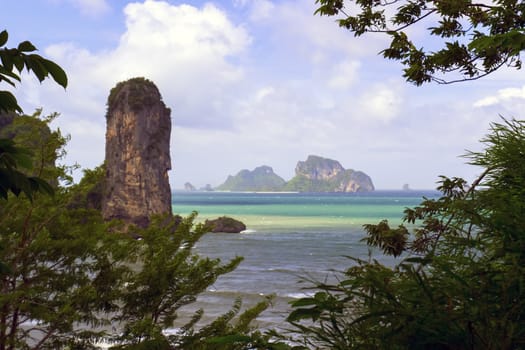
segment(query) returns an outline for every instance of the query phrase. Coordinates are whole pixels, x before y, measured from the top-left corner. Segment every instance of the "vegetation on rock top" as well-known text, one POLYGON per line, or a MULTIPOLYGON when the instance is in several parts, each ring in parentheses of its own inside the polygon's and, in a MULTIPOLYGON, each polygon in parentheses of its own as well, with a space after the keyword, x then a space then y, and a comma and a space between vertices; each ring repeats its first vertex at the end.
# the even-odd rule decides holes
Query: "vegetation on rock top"
POLYGON ((114 87, 110 91, 107 102, 107 109, 106 118, 110 116, 113 110, 124 101, 126 102, 130 109, 136 112, 141 110, 146 107, 153 105, 157 101, 162 99, 159 90, 153 82, 143 77, 137 77, 124 81, 120 82, 114 87))

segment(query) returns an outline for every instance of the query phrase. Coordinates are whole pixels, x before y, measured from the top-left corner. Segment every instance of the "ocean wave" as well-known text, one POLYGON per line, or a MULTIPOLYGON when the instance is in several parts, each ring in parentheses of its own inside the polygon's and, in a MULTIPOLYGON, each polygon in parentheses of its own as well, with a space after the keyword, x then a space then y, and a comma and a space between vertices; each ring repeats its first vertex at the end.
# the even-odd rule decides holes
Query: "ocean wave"
POLYGON ((299 292, 297 293, 287 293, 285 296, 290 298, 297 299, 312 297, 316 294, 312 292, 299 292))

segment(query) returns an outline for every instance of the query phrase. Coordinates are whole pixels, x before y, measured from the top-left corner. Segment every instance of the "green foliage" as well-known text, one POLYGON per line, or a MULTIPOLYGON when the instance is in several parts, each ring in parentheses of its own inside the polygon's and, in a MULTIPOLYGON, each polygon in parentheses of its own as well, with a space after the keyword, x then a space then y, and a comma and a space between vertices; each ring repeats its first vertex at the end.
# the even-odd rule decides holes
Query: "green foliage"
MULTIPOLYGON (((21 43, 15 48, 7 48, 8 34, 5 30, 0 33, 0 83, 4 82, 14 87, 21 81, 20 74, 24 69, 34 74, 40 82, 50 77, 57 83, 65 88, 67 84, 67 76, 59 65, 32 52, 37 50, 31 42, 25 41, 21 43)), ((0 139, 0 196, 6 200, 9 192, 17 196, 21 193, 26 194, 31 200, 34 192, 53 193, 53 188, 37 176, 27 176, 18 169, 26 170, 31 152, 18 146, 8 139, 0 139)), ((15 96, 8 91, 0 91, 0 113, 23 112, 15 96)))
POLYGON ((0 197, 7 199, 9 191, 16 196, 23 192, 29 199, 33 199, 33 193, 38 191, 45 192, 49 194, 53 194, 53 188, 39 177, 27 176, 17 169, 27 167, 31 163, 29 159, 32 153, 26 149, 15 146, 14 141, 7 139, 0 139, 0 197))
POLYGON ((84 169, 83 171, 84 175, 80 182, 75 186, 75 194, 69 206, 72 208, 76 208, 81 207, 81 208, 101 210, 102 208, 102 202, 105 194, 106 186, 106 171, 105 162, 99 166, 93 169, 84 169))
POLYGON ((52 195, 54 191, 52 186, 56 184, 58 178, 67 181, 68 179, 65 175, 64 169, 60 169, 55 166, 55 161, 65 154, 56 152, 67 142, 67 138, 61 135, 59 131, 51 132, 47 125, 58 116, 55 113, 45 117, 41 115, 41 110, 37 110, 32 116, 18 116, 0 130, 0 179, 5 179, 0 181, 0 195, 7 200, 8 190, 18 196, 22 191, 31 201, 35 192, 39 191, 52 195), (17 169, 24 169, 24 174, 17 169), (52 179, 50 183, 44 179, 52 179), (25 145, 20 147, 14 145, 25 145))
MULTIPOLYGON (((116 286, 115 279, 109 278, 113 273, 108 249, 114 246, 111 242, 116 236, 108 235, 99 213, 85 210, 66 210, 71 195, 65 188, 57 188, 54 197, 34 195, 35 201, 20 197, 5 201, 0 208, 0 226, 3 232, 0 236, 0 260, 3 264, 0 273, 0 349, 59 348, 68 345, 77 347, 93 341, 102 334, 97 328, 107 323, 101 316, 101 312, 111 312, 116 307, 110 286, 116 286)), ((32 134, 34 138, 21 141, 24 148, 29 141, 34 147, 33 166, 45 182, 56 182, 59 176, 65 176, 64 169, 54 165, 66 140, 57 132, 50 132, 47 126, 51 118, 42 120, 28 117, 18 119, 20 130, 32 134), (44 128, 45 132, 33 132, 33 128, 44 128)), ((22 133, 19 140, 24 140, 22 133)))
POLYGON ((400 61, 405 67, 403 76, 409 81, 417 85, 432 81, 445 83, 477 79, 493 72, 504 65, 520 69, 522 64, 520 54, 525 48, 525 33, 524 29, 525 5, 522 0, 506 0, 487 3, 464 0, 426 1, 315 0, 319 6, 315 14, 331 16, 342 16, 338 21, 339 25, 349 30, 358 36, 368 32, 383 33, 390 37, 390 46, 381 52, 385 58, 400 61), (440 49, 426 49, 408 37, 408 28, 420 26, 433 38, 426 43, 432 46, 439 45, 440 49))
POLYGON ((525 347, 525 189, 525 123, 521 121, 505 121, 500 124, 493 124, 491 134, 481 141, 487 145, 485 151, 468 155, 471 163, 485 168, 483 174, 469 187, 463 179, 442 177, 439 188, 443 196, 437 199, 424 199, 420 206, 405 211, 406 224, 392 229, 385 220, 377 225, 365 225, 368 245, 380 248, 387 254, 404 257, 393 267, 385 266, 376 261, 353 259, 354 263, 335 285, 317 283, 315 297, 299 299, 293 304, 294 310, 287 319, 304 335, 303 342, 315 348, 354 349, 517 349, 525 347))
POLYGON ((208 350, 233 350, 264 349, 268 350, 275 349, 290 349, 290 347, 282 342, 273 339, 281 337, 270 331, 264 334, 251 325, 253 320, 262 312, 268 308, 271 302, 271 297, 240 313, 242 300, 237 299, 231 310, 208 325, 197 331, 189 330, 187 334, 180 338, 176 345, 183 349, 208 350))
MULTIPOLYGON (((15 87, 17 82, 21 82, 20 74, 24 69, 34 74, 40 82, 50 77, 57 83, 66 89, 68 83, 66 74, 60 66, 53 62, 41 56, 33 53, 38 50, 31 42, 27 41, 22 42, 15 48, 9 48, 5 46, 8 40, 8 32, 5 30, 0 33, 0 58, 1 62, 0 69, 0 83, 3 82, 15 87)), ((0 112, 22 111, 14 95, 7 91, 0 91, 0 112)))
POLYGON ((310 192, 334 192, 334 184, 332 184, 332 181, 327 181, 310 179, 305 176, 299 175, 293 178, 287 182, 284 188, 285 191, 310 192))
POLYGON ((133 111, 138 111, 144 108, 144 107, 153 105, 159 98, 160 94, 157 88, 153 82, 142 77, 137 77, 118 83, 115 87, 111 89, 107 102, 107 109, 106 118, 109 117, 119 101, 119 98, 122 98, 124 93, 128 104, 133 111), (152 96, 153 93, 156 96, 152 96))
POLYGON ((201 223, 192 230, 195 213, 180 221, 167 217, 155 218, 146 230, 137 230, 135 234, 141 237, 134 252, 138 264, 137 269, 127 282, 128 286, 123 295, 123 306, 118 320, 124 323, 124 338, 140 339, 154 336, 150 334, 137 333, 136 329, 141 329, 145 323, 152 326, 152 331, 163 329, 172 325, 177 316, 176 312, 181 307, 195 301, 197 295, 203 291, 221 275, 231 271, 241 262, 242 258, 237 258, 225 265, 220 265, 220 260, 204 259, 192 254, 192 248, 199 239, 207 231, 201 223))
POLYGON ((134 235, 142 238, 135 243, 133 251, 128 251, 127 259, 133 261, 132 273, 127 276, 121 298, 121 307, 114 318, 122 328, 123 333, 111 339, 119 344, 114 349, 172 349, 176 348, 191 349, 269 349, 271 336, 263 335, 251 326, 252 321, 271 304, 269 299, 241 312, 241 301, 237 300, 230 311, 204 326, 196 326, 204 314, 204 310, 198 309, 190 321, 173 334, 164 332, 179 318, 178 312, 180 308, 195 301, 198 295, 209 287, 218 277, 235 269, 243 259, 238 257, 223 265, 218 259, 202 258, 192 253, 193 247, 202 236, 210 230, 203 224, 194 224, 196 212, 182 220, 166 216, 154 218, 148 228, 134 230, 134 235))

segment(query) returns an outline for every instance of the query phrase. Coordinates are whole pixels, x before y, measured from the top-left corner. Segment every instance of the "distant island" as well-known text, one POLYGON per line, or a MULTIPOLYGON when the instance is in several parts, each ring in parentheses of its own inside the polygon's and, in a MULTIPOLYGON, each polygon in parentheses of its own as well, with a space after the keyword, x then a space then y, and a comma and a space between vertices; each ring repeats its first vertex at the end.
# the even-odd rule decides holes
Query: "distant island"
POLYGON ((245 169, 240 171, 237 175, 233 176, 230 175, 223 184, 217 187, 216 190, 225 191, 255 191, 259 192, 270 191, 282 191, 286 183, 284 179, 274 173, 272 168, 268 166, 260 166, 251 171, 245 169))
POLYGON ((295 169, 295 175, 291 180, 287 182, 281 177, 274 173, 273 169, 268 166, 261 166, 256 168, 252 171, 246 170, 242 170, 235 176, 230 175, 223 184, 217 187, 216 190, 225 191, 249 191, 260 192, 269 191, 278 192, 282 191, 303 192, 365 192, 374 190, 374 186, 370 177, 363 172, 343 168, 341 164, 337 161, 313 155, 309 155, 306 161, 299 161, 295 169))
POLYGON ((184 185, 184 190, 187 191, 196 191, 195 185, 194 187, 191 183, 187 182, 184 185))

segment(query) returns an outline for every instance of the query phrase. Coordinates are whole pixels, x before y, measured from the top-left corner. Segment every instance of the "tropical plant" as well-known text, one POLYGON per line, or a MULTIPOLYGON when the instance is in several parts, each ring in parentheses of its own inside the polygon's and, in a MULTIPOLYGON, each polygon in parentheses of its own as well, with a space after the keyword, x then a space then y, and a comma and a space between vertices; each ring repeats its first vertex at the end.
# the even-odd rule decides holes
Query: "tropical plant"
POLYGON ((55 197, 45 196, 33 193, 33 202, 24 197, 1 200, 0 211, 0 258, 2 262, 0 272, 0 349, 54 349, 66 346, 87 348, 90 343, 102 333, 95 328, 105 324, 101 311, 108 312, 115 308, 112 292, 106 287, 116 283, 108 278, 113 275, 110 260, 113 244, 106 241, 114 241, 116 236, 106 234, 106 226, 96 212, 82 209, 68 210, 70 196, 69 189, 58 186, 58 179, 67 179, 66 168, 55 166, 55 162, 63 155, 61 151, 67 140, 57 131, 50 131, 48 124, 54 116, 37 119, 38 113, 33 117, 17 117, 13 140, 24 147, 31 146, 33 150, 32 167, 44 181, 57 184, 55 197))
MULTIPOLYGON (((16 48, 5 47, 8 40, 8 32, 5 30, 0 33, 0 83, 6 83, 14 87, 21 81, 20 73, 25 69, 35 75, 40 82, 50 77, 57 83, 66 89, 67 83, 67 76, 63 69, 54 62, 34 53, 37 49, 30 41, 21 42, 16 48)), ((31 200, 34 192, 42 192, 53 193, 53 188, 37 176, 27 176, 26 174, 30 169, 32 150, 18 146, 8 138, 2 138, 0 142, 0 197, 7 198, 9 191, 17 196, 22 192, 31 200)), ((19 105, 17 99, 10 91, 0 89, 0 113, 11 113, 15 112, 22 113, 22 109, 19 105)))

